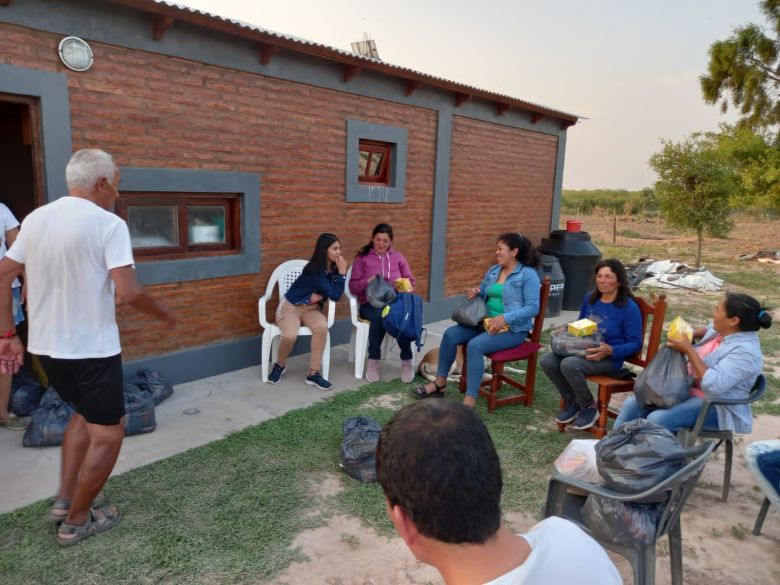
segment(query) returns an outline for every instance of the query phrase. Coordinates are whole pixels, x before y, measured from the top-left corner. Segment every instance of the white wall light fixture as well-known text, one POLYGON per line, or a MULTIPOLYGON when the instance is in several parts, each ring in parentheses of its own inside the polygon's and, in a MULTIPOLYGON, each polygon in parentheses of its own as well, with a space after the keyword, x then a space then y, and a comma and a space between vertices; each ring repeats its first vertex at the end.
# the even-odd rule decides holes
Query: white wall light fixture
POLYGON ((88 70, 93 65, 93 53, 91 48, 87 42, 77 37, 70 36, 63 38, 59 45, 59 56, 64 65, 72 70, 79 72, 88 70))

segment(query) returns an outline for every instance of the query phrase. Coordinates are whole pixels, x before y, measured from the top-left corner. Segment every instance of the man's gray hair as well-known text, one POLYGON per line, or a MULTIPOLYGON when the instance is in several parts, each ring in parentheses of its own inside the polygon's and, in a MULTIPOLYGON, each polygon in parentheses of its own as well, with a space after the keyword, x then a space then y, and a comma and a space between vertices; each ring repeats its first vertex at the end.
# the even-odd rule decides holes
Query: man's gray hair
POLYGON ((111 155, 100 149, 82 149, 73 154, 66 168, 66 181, 69 189, 78 189, 90 191, 101 178, 105 178, 111 182, 115 180, 116 166, 111 155))

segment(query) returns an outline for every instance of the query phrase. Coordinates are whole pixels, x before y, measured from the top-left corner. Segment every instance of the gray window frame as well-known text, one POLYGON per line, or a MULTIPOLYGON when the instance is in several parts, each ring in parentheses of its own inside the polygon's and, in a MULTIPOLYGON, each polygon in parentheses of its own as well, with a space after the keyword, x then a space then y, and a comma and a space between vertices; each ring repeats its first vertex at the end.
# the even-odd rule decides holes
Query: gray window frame
POLYGON ((346 202, 384 203, 403 203, 405 199, 405 187, 407 156, 407 141, 408 133, 406 128, 397 127, 374 124, 356 120, 347 120, 346 171, 346 202), (359 175, 358 161, 360 140, 369 140, 383 142, 392 144, 390 167, 388 174, 389 186, 360 184, 358 179, 359 175))
POLYGON ((260 176, 252 173, 226 172, 199 170, 121 167, 120 198, 122 192, 231 193, 238 193, 241 200, 241 251, 236 255, 169 260, 145 260, 136 262, 136 272, 140 282, 145 285, 171 283, 259 273, 260 269, 260 176))

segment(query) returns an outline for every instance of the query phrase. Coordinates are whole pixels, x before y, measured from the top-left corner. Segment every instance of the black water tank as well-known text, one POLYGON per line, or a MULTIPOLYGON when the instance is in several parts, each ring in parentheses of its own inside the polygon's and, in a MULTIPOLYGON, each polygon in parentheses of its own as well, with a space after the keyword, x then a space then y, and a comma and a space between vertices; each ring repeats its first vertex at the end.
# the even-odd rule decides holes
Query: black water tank
POLYGON ((549 238, 543 238, 540 247, 541 253, 555 255, 559 260, 565 276, 566 285, 564 290, 562 306, 563 310, 579 310, 585 293, 593 287, 594 280, 593 276, 595 267, 603 255, 591 241, 590 235, 586 232, 571 232, 564 230, 556 230, 551 233, 549 238))
POLYGON ((562 308, 562 304, 565 286, 565 276, 560 264, 559 259, 553 255, 542 255, 543 265, 543 276, 548 276, 550 279, 550 290, 545 317, 556 317, 560 315, 562 308))

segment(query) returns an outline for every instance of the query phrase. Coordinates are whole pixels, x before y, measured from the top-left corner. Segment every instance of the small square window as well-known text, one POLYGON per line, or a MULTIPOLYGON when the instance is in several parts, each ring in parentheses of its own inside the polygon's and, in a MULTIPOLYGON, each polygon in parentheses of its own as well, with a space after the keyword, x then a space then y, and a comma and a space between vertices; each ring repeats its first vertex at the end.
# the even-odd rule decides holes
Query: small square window
POLYGON ((359 183, 379 185, 388 185, 389 170, 391 162, 393 144, 388 143, 364 140, 360 140, 359 145, 358 174, 358 179, 359 183))
POLYGON ((237 195, 178 193, 134 193, 122 193, 118 201, 117 212, 128 224, 134 253, 140 259, 167 259, 236 254, 241 250, 240 227, 240 201, 237 195))

